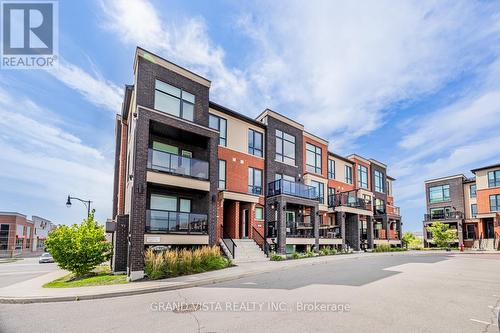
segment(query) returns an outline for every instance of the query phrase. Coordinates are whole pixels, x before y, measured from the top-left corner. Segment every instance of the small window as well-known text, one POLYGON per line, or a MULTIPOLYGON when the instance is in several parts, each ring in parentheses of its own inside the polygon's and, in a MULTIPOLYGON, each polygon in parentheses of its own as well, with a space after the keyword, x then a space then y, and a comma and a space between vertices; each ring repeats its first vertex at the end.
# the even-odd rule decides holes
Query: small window
POLYGON ((476 218, 477 216, 477 204, 471 204, 471 216, 472 218, 476 218))
POLYGON ((226 161, 224 160, 219 160, 219 177, 218 188, 221 190, 225 190, 226 188, 226 161))
POLYGON ((261 195, 262 193, 262 170, 254 168, 249 167, 248 170, 248 193, 254 194, 257 195, 261 195))
POLYGON ((345 181, 347 184, 351 184, 353 183, 352 174, 352 168, 353 167, 345 165, 345 181))
POLYGON ((263 156, 263 134, 252 129, 248 129, 248 152, 253 155, 261 157, 263 156))
POLYGON ((263 220, 263 208, 261 207, 256 207, 255 210, 255 219, 258 220, 263 220))
POLYGON ((470 198, 476 198, 476 185, 474 184, 475 185, 471 185, 470 188, 470 198))
POLYGON ((210 114, 209 117, 209 127, 211 128, 219 131, 219 145, 224 146, 228 145, 227 144, 227 120, 223 118, 210 114))
POLYGON ((335 161, 330 159, 328 159, 328 178, 331 179, 335 179, 335 161))

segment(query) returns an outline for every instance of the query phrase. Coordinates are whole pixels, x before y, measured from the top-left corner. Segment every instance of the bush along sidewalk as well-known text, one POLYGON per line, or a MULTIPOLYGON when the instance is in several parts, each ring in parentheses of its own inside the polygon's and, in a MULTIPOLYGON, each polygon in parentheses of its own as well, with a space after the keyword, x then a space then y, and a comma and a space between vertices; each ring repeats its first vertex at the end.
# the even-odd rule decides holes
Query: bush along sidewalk
POLYGON ((269 257, 271 261, 291 260, 307 258, 318 256, 338 255, 354 253, 352 252, 354 251, 346 249, 339 251, 333 247, 329 247, 325 246, 320 249, 319 254, 312 251, 308 251, 304 253, 297 252, 293 252, 292 254, 284 256, 275 253, 271 253, 269 257))
POLYGON ((372 251, 373 252, 398 252, 405 251, 408 249, 404 248, 392 247, 390 245, 386 244, 379 244, 381 245, 377 245, 372 251))
POLYGON ((223 256, 220 251, 219 247, 215 246, 211 247, 205 246, 200 248, 192 250, 183 249, 179 250, 155 251, 149 248, 145 254, 145 273, 148 278, 153 280, 173 277, 221 269, 231 266, 231 261, 223 256))

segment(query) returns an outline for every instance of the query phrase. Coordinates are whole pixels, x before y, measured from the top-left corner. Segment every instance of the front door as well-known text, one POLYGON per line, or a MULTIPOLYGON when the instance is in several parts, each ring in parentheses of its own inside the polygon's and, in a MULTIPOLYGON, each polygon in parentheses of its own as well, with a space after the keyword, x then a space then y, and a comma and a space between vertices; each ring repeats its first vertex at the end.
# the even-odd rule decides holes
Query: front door
POLYGON ((242 210, 241 221, 241 238, 248 238, 248 209, 244 209, 242 210))
POLYGON ((494 233, 493 220, 491 219, 489 219, 484 222, 485 224, 485 238, 494 238, 494 233))

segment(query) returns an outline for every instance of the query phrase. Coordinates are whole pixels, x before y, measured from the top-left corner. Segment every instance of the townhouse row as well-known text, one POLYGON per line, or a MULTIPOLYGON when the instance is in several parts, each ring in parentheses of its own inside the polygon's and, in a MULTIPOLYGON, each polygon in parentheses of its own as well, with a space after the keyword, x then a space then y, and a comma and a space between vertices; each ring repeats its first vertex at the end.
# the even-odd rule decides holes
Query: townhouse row
POLYGON ((210 81, 141 48, 137 48, 134 63, 134 84, 126 86, 122 111, 116 120, 116 145, 113 204, 114 271, 127 271, 131 279, 143 278, 145 249, 152 246, 182 247, 220 244, 230 257, 237 259, 243 249, 252 245, 266 252, 275 251, 280 254, 310 250, 317 251, 324 246, 361 250, 383 244, 401 246, 401 216, 392 194, 393 177, 388 176, 385 163, 355 155, 343 157, 328 150, 328 141, 306 131, 303 125, 268 108, 254 119, 236 112, 209 100, 210 81))
POLYGON ((463 245, 467 248, 490 250, 500 250, 500 164, 496 164, 477 168, 470 171, 474 174, 474 178, 468 178, 462 174, 427 180, 425 183, 427 211, 423 218, 424 240, 426 246, 433 246, 434 242, 431 234, 426 227, 437 221, 448 224, 452 229, 456 230, 455 246, 463 245))
POLYGON ((39 253, 45 251, 45 241, 49 232, 55 229, 56 225, 49 220, 36 216, 32 216, 31 220, 25 215, 15 212, 0 212, 0 257, 10 257, 28 255, 39 253))

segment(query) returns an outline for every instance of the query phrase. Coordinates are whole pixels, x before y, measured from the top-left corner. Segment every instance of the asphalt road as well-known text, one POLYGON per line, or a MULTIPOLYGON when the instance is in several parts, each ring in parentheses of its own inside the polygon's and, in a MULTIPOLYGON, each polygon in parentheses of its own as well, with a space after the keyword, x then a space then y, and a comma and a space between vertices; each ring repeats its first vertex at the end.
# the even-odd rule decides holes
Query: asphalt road
POLYGON ((38 257, 34 258, 25 258, 18 261, 7 263, 0 263, 0 288, 5 287, 9 285, 28 280, 55 270, 57 269, 57 265, 53 263, 49 263, 41 264, 38 263, 38 257))
POLYGON ((450 256, 443 253, 396 256, 385 256, 342 260, 326 264, 308 265, 213 285, 167 292, 98 300, 60 303, 13 305, 0 305, 0 332, 229 332, 468 332, 498 332, 498 308, 500 304, 500 255, 472 255, 450 256))

